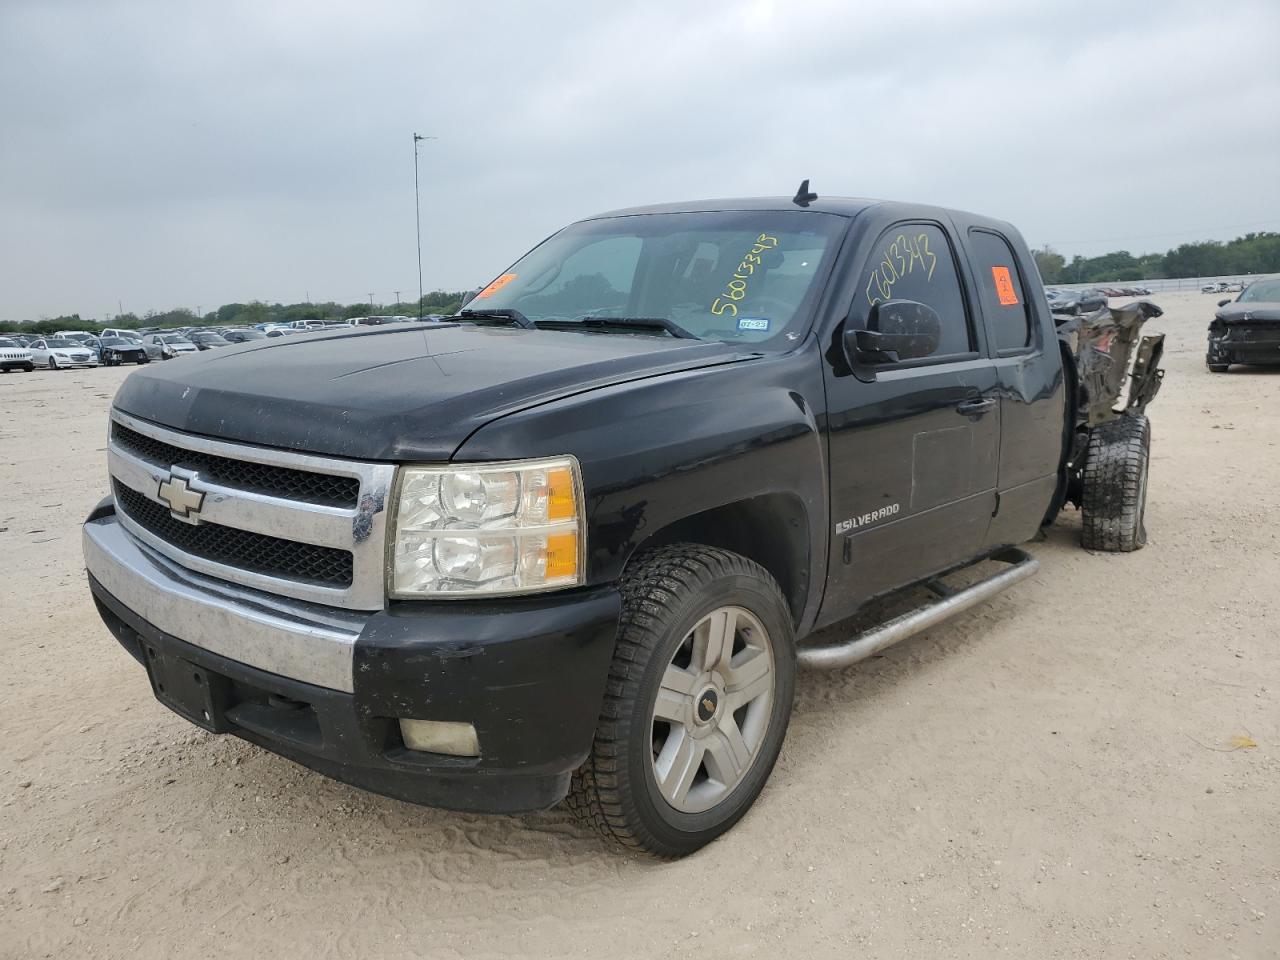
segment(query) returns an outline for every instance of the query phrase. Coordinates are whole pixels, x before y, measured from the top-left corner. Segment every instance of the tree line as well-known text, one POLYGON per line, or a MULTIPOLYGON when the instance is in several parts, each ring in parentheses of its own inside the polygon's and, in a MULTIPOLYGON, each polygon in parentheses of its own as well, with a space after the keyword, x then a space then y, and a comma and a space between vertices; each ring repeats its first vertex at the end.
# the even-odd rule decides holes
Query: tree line
POLYGON ((1247 233, 1231 241, 1205 241, 1183 244, 1162 254, 1155 253, 1136 256, 1127 251, 1117 251, 1094 257, 1074 256, 1070 262, 1049 246, 1033 251, 1044 283, 1086 283, 1174 278, 1187 278, 1280 273, 1280 232, 1247 233))
MULTIPOLYGON (((165 328, 196 326, 236 327, 270 323, 289 323, 299 320, 333 321, 372 315, 401 315, 416 317, 419 312, 419 301, 369 305, 369 303, 341 304, 335 302, 282 304, 254 301, 246 303, 231 303, 199 316, 187 307, 160 311, 150 311, 141 316, 133 312, 117 314, 104 320, 83 317, 78 313, 15 323, 0 323, 0 328, 19 329, 24 332, 46 334, 65 329, 95 331, 105 327, 139 329, 144 327, 165 328)), ((421 313, 449 315, 460 310, 464 292, 434 291, 421 297, 421 313)))

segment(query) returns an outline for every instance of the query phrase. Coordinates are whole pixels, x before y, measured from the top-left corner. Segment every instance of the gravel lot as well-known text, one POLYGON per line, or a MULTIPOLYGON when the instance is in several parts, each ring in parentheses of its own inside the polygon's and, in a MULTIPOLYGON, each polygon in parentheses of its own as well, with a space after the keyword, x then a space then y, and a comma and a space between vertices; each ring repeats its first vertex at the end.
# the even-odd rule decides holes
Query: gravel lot
POLYGON ((1280 370, 1210 375, 1203 366, 1204 329, 1214 297, 1176 293, 1156 298, 1169 312, 1153 325, 1169 333, 1165 390, 1154 405, 1148 548, 1134 555, 1090 555, 1078 547, 1079 516, 1068 511, 1035 552, 1043 563, 1038 575, 988 604, 847 672, 801 675, 792 728, 771 784, 745 822, 687 861, 666 865, 615 853, 558 812, 518 819, 468 816, 414 807, 346 788, 239 741, 204 734, 153 702, 144 674, 99 624, 84 583, 77 524, 105 491, 105 410, 129 368, 0 376, 0 583, 0 956, 171 958, 263 955, 277 957, 898 957, 1280 957, 1280 370))

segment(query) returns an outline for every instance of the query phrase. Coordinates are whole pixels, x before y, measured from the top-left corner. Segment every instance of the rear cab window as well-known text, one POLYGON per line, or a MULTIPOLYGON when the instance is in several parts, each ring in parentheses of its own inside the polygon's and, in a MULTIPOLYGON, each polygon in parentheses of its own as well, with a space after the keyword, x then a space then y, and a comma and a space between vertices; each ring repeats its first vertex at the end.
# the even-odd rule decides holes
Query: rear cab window
POLYGON ((969 249, 977 280, 979 297, 996 353, 1002 355, 1026 351, 1033 347, 1032 325, 1023 282, 1012 246, 1003 236, 985 229, 974 228, 969 231, 969 249))

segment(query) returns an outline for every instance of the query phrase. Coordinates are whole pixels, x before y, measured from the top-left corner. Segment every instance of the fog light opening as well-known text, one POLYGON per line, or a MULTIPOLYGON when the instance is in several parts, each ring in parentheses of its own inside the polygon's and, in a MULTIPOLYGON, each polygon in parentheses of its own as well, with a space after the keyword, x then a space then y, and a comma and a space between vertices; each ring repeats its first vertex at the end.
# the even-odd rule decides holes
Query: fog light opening
POLYGON ((480 757, 479 737, 473 724, 461 722, 403 719, 399 721, 403 742, 408 749, 463 757, 480 757))

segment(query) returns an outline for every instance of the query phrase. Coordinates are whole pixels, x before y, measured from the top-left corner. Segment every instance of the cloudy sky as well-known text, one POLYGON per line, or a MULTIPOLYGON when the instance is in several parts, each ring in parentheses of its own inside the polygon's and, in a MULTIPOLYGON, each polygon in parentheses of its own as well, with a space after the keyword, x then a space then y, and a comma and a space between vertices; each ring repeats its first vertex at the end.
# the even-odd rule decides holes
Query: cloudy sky
POLYGON ((1280 9, 1274 0, 1150 4, 1087 0, 1031 4, 1000 0, 649 2, 279 2, 158 3, 0 0, 0 321, 78 312, 87 317, 181 306, 211 308, 228 301, 377 300, 416 294, 412 131, 431 135, 421 154, 424 283, 427 289, 479 286, 553 229, 592 212, 646 202, 724 196, 791 194, 803 176, 821 193, 917 200, 970 209, 1015 221, 1034 244, 1050 242, 1064 253, 1163 250, 1179 242, 1280 227, 1280 9))

